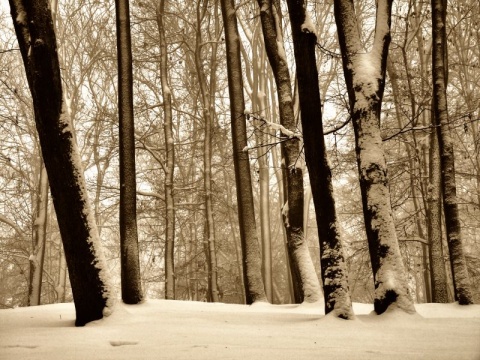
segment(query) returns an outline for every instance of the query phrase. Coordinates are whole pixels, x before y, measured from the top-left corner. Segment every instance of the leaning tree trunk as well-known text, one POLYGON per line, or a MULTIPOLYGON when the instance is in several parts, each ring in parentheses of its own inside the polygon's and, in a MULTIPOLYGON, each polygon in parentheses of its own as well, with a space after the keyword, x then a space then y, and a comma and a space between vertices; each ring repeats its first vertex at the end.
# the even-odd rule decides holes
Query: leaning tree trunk
POLYGON ((306 161, 308 169, 315 209, 319 237, 321 270, 325 302, 325 313, 333 312, 338 317, 348 319, 354 316, 349 293, 346 264, 337 220, 331 175, 331 170, 328 163, 323 132, 320 94, 315 53, 317 38, 305 9, 306 5, 303 0, 287 0, 291 24, 297 73, 300 108, 306 161))
POLYGON ((238 31, 235 5, 233 0, 221 0, 222 15, 224 23, 227 58, 227 68, 231 115, 233 154, 237 192, 238 211, 243 263, 243 273, 246 297, 246 303, 250 304, 256 301, 266 301, 266 297, 261 272, 261 258, 255 219, 250 169, 248 153, 243 150, 247 145, 246 129, 245 108, 243 89, 242 69, 240 57, 240 39, 238 31))
POLYGON ((350 104, 350 115, 352 119, 355 135, 357 160, 365 223, 375 285, 374 308, 377 314, 383 313, 393 304, 410 313, 416 312, 408 292, 407 278, 400 252, 392 214, 386 164, 380 131, 380 122, 381 106, 385 82, 386 63, 390 39, 391 6, 393 0, 378 0, 374 40, 371 51, 367 53, 362 49, 353 0, 335 0, 334 5, 338 36, 342 54, 343 66, 350 104))
POLYGON ((295 291, 295 302, 314 302, 319 300, 321 296, 321 291, 319 283, 304 234, 304 194, 303 171, 299 163, 300 159, 300 137, 296 130, 297 126, 294 113, 291 81, 284 47, 280 5, 278 1, 274 3, 270 0, 258 0, 259 5, 264 39, 267 54, 275 79, 279 104, 280 122, 286 134, 282 133, 283 140, 281 146, 284 165, 282 165, 283 177, 286 181, 283 212, 291 270, 295 279, 294 284, 299 287, 301 291, 295 291))
POLYGON ((132 58, 130 24, 129 0, 116 0, 117 53, 118 67, 118 86, 119 134, 120 200, 120 222, 121 278, 122 300, 127 304, 136 304, 142 301, 143 296, 141 285, 136 209, 136 185, 134 120, 132 58))
POLYGON ((164 9, 166 0, 160 0, 157 9, 157 24, 159 32, 160 44, 160 75, 163 98, 164 118, 164 130, 166 154, 165 177, 165 182, 164 186, 166 209, 165 252, 165 298, 170 300, 175 299, 175 284, 174 261, 175 223, 175 205, 173 193, 173 186, 175 159, 173 134, 172 111, 172 95, 168 79, 167 63, 168 59, 164 22, 164 9))
POLYGON ((80 326, 109 314, 113 308, 114 296, 107 265, 102 253, 100 241, 95 221, 88 198, 80 155, 73 134, 72 123, 64 101, 55 34, 48 0, 27 1, 19 0, 10 0, 12 17, 26 71, 27 78, 32 96, 36 123, 43 157, 47 171, 52 196, 64 248, 76 311, 76 325, 80 326))
POLYGON ((446 232, 451 264, 455 295, 455 299, 462 305, 473 304, 473 298, 469 276, 462 243, 461 230, 456 192, 454 150, 454 144, 451 134, 453 130, 449 125, 446 90, 447 78, 446 49, 447 45, 446 22, 446 12, 447 4, 446 0, 432 0, 432 42, 433 46, 432 53, 433 103, 433 110, 436 123, 440 155, 441 173, 441 184, 443 195, 443 206, 445 218, 446 232))

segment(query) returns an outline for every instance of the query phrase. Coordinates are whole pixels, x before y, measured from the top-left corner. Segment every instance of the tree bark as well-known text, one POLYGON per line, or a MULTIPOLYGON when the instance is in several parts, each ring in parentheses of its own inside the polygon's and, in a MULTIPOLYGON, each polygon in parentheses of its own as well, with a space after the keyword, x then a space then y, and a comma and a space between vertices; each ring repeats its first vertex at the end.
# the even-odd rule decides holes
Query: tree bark
POLYGON ((68 106, 64 103, 55 34, 48 0, 27 2, 22 0, 10 0, 12 17, 32 96, 36 123, 44 161, 47 172, 65 253, 76 311, 76 325, 80 326, 109 314, 113 308, 114 300, 113 288, 110 283, 107 264, 103 256, 97 229, 88 198, 79 151, 75 142, 68 106))
POLYGON ((432 58, 433 98, 433 110, 436 123, 440 155, 441 173, 441 184, 443 195, 443 207, 445 218, 446 232, 451 264, 455 295, 455 300, 462 305, 473 304, 473 296, 463 248, 456 190, 454 151, 454 144, 451 134, 452 130, 449 123, 446 90, 448 68, 446 62, 447 35, 446 30, 446 12, 447 4, 446 0, 432 0, 432 41, 433 45, 432 58))
MULTIPOLYGON (((281 144, 282 156, 284 163, 282 167, 283 177, 286 181, 285 199, 283 205, 283 218, 287 236, 287 240, 290 263, 295 279, 294 283, 299 287, 299 291, 294 291, 295 297, 295 302, 314 302, 320 300, 321 292, 319 283, 304 234, 304 188, 302 167, 300 163, 300 136, 281 134, 284 139, 281 144)), ((267 54, 276 81, 280 118, 280 124, 291 133, 297 133, 297 125, 294 114, 291 81, 283 41, 283 32, 281 24, 281 13, 279 1, 274 3, 270 0, 258 0, 259 5, 265 45, 267 54)))
POLYGON ((165 247, 165 298, 170 300, 175 299, 175 281, 174 258, 175 228, 175 204, 173 192, 173 186, 175 159, 172 117, 172 95, 168 80, 169 78, 167 67, 168 56, 164 22, 165 6, 166 0, 159 0, 157 11, 157 25, 159 30, 160 46, 160 75, 163 98, 164 118, 164 130, 166 154, 165 176, 164 193, 165 191, 166 214, 165 247))
MULTIPOLYGON (((429 258, 431 269, 430 275, 431 277, 432 299, 433 303, 448 303, 448 298, 447 281, 445 265, 442 242, 442 222, 441 215, 442 203, 441 198, 442 194, 440 185, 441 179, 440 161, 437 135, 435 127, 430 135, 429 178, 429 182, 427 198, 428 205, 427 216, 429 251, 429 258)), ((435 123, 432 112, 432 125, 435 123)))
POLYGON ((331 171, 327 157, 323 132, 320 93, 315 53, 317 39, 316 35, 309 25, 304 0, 287 0, 291 24, 297 73, 299 97, 306 163, 308 168, 317 221, 320 247, 321 270, 325 303, 325 314, 332 312, 338 317, 348 319, 354 316, 349 292, 346 265, 337 220, 331 175, 331 171))
POLYGON ((247 145, 246 134, 245 104, 244 100, 242 70, 240 55, 240 39, 238 31, 235 6, 233 0, 221 0, 221 6, 224 25, 227 56, 227 68, 231 115, 233 153, 237 192, 238 214, 242 249, 243 273, 247 304, 251 304, 256 301, 266 301, 266 297, 261 272, 261 259, 255 220, 249 158, 244 149, 247 145))
POLYGON ((381 314, 394 304, 404 311, 411 313, 415 312, 412 300, 408 292, 407 278, 400 252, 392 214, 386 164, 380 131, 380 116, 385 80, 386 64, 390 39, 391 6, 393 0, 378 0, 375 33, 371 51, 366 53, 362 50, 353 0, 334 0, 334 9, 346 83, 350 102, 350 115, 352 119, 355 135, 357 160, 365 223, 375 285, 374 308, 377 314, 381 314))
POLYGON ((46 238, 47 219, 48 209, 48 198, 49 184, 46 170, 42 160, 40 172, 39 189, 36 207, 36 217, 34 225, 34 235, 33 252, 30 258, 30 275, 28 303, 29 306, 40 305, 42 285, 43 269, 44 265, 46 238))
POLYGON ((122 300, 127 304, 136 304, 142 301, 143 297, 141 286, 136 209, 136 187, 135 154, 134 116, 133 101, 133 87, 132 56, 130 26, 129 0, 116 0, 117 57, 118 65, 118 98, 119 120, 119 147, 120 187, 120 206, 119 211, 121 262, 121 278, 122 300))

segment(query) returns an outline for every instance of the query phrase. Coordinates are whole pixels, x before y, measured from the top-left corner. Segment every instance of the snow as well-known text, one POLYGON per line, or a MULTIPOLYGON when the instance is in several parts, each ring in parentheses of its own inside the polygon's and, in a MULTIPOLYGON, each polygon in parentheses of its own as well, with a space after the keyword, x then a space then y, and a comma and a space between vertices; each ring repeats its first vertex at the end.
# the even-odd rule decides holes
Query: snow
POLYGON ((306 32, 311 33, 316 35, 316 29, 311 18, 310 14, 306 11, 305 14, 305 18, 304 22, 301 26, 301 30, 304 32, 306 32))
POLYGON ((480 305, 462 306, 455 304, 417 304, 418 315, 410 315, 397 311, 378 316, 371 313, 373 305, 353 303, 357 319, 349 322, 330 316, 324 316, 322 303, 295 305, 271 305, 263 303, 250 306, 240 305, 158 300, 149 300, 140 305, 126 305, 118 303, 115 312, 109 317, 80 328, 74 328, 74 305, 70 303, 0 310, 0 360, 48 359, 53 360, 84 359, 250 359, 366 359, 479 360, 480 353, 480 305))

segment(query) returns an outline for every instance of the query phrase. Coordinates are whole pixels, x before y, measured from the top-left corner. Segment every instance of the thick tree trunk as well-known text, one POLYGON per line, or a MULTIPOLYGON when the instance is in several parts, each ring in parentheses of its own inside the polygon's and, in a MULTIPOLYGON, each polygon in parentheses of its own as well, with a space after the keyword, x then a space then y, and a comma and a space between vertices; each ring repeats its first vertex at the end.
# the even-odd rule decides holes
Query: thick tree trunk
POLYGON ((34 235, 33 252, 29 260, 30 262, 30 276, 28 300, 28 306, 40 305, 41 296, 43 271, 45 254, 46 236, 48 205, 48 196, 49 186, 47 174, 45 167, 42 160, 40 172, 39 189, 36 207, 36 216, 34 226, 34 235))
POLYGON ((353 0, 335 0, 334 4, 338 35, 341 49, 345 77, 350 103, 350 109, 355 135, 357 160, 365 223, 375 285, 374 309, 379 315, 395 304, 404 311, 411 313, 415 312, 412 300, 408 293, 407 279, 398 244, 391 208, 386 164, 380 131, 380 113, 385 81, 386 63, 390 38, 391 0, 378 0, 377 5, 377 18, 373 46, 370 52, 366 53, 361 46, 353 0))
POLYGON ((331 170, 328 163, 323 132, 320 94, 315 53, 317 38, 311 24, 311 19, 307 17, 304 0, 287 0, 291 24, 297 73, 300 106, 306 162, 307 164, 316 214, 320 247, 321 269, 325 303, 325 312, 329 313, 333 311, 336 316, 347 319, 354 317, 349 292, 346 265, 337 220, 331 176, 331 170))
POLYGON ((451 134, 452 130, 449 124, 446 90, 447 78, 446 49, 447 45, 446 24, 446 12, 447 4, 446 0, 432 0, 432 27, 433 36, 432 41, 433 47, 432 56, 433 102, 434 116, 436 123, 440 154, 441 174, 441 185, 443 192, 443 205, 448 245, 454 285, 455 299, 461 305, 473 304, 473 296, 462 243, 461 230, 458 208, 458 200, 456 194, 454 144, 451 134))
POLYGON ((49 4, 48 0, 40 0, 28 2, 21 0, 10 0, 12 17, 26 71, 28 81, 33 100, 35 119, 44 160, 50 184, 51 192, 66 256, 76 311, 76 326, 82 326, 89 322, 103 317, 111 312, 114 302, 113 289, 110 282, 107 265, 102 253, 97 229, 88 198, 79 151, 74 139, 70 116, 63 100, 62 87, 55 36, 49 4))
MULTIPOLYGON (((428 204, 427 215, 429 250, 429 258, 431 269, 431 273, 432 301, 436 303, 448 303, 448 298, 447 281, 445 265, 442 242, 442 227, 441 210, 442 206, 441 197, 441 188, 440 184, 441 180, 440 159, 439 155, 438 140, 435 128, 430 135, 429 185, 428 188, 427 200, 428 204)), ((434 124, 433 114, 432 112, 432 124, 434 124)))
POLYGON ((133 100, 133 83, 129 4, 129 0, 116 0, 117 57, 118 65, 118 86, 119 136, 120 198, 119 220, 120 228, 120 247, 122 300, 128 304, 136 304, 142 301, 143 295, 141 286, 137 225, 136 214, 136 186, 135 153, 134 117, 133 100))
POLYGON ((240 57, 240 40, 238 31, 235 6, 233 0, 221 0, 222 15, 224 23, 227 58, 227 67, 230 101, 232 134, 233 152, 237 192, 238 211, 242 249, 243 269, 246 297, 246 303, 250 304, 256 301, 266 301, 266 297, 261 272, 261 264, 260 251, 255 220, 249 158, 247 152, 243 151, 247 145, 246 130, 245 107, 243 89, 242 67, 240 57))
POLYGON ((280 134, 284 139, 281 146, 284 163, 282 167, 283 177, 286 181, 283 209, 284 224, 287 236, 287 243, 291 268, 295 278, 295 285, 299 286, 299 291, 295 291, 295 301, 300 302, 304 301, 313 302, 320 300, 321 292, 319 283, 304 234, 304 195, 303 172, 300 163, 300 137, 291 135, 297 132, 297 125, 294 114, 291 81, 283 41, 283 32, 281 24, 281 11, 279 2, 274 3, 270 0, 258 0, 259 5, 265 45, 267 54, 276 81, 280 116, 280 123, 290 135, 280 134))
POLYGON ((174 258, 175 226, 175 205, 173 193, 173 186, 175 159, 173 134, 172 113, 172 95, 168 79, 167 63, 168 59, 167 54, 167 47, 164 23, 164 9, 166 0, 159 0, 157 11, 157 25, 159 30, 160 46, 160 75, 163 98, 164 118, 164 130, 166 154, 165 175, 164 194, 165 192, 166 214, 165 247, 165 298, 170 300, 175 299, 175 281, 174 258))

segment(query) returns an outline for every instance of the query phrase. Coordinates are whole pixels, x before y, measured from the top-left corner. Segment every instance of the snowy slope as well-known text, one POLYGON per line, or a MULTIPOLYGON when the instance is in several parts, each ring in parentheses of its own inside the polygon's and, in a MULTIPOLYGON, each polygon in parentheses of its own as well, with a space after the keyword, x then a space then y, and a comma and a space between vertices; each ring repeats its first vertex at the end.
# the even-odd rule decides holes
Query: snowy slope
POLYGON ((74 328, 74 304, 59 304, 9 310, 0 310, 0 359, 24 360, 31 359, 53 360, 82 359, 256 359, 268 360, 291 359, 354 359, 399 359, 446 360, 463 359, 480 360, 480 305, 462 307, 455 304, 427 304, 417 305, 417 316, 394 312, 379 316, 370 314, 373 305, 353 304, 358 320, 346 321, 323 316, 322 304, 283 305, 256 304, 252 306, 173 301, 150 300, 141 305, 129 306, 119 303, 110 317, 81 328, 74 328))

